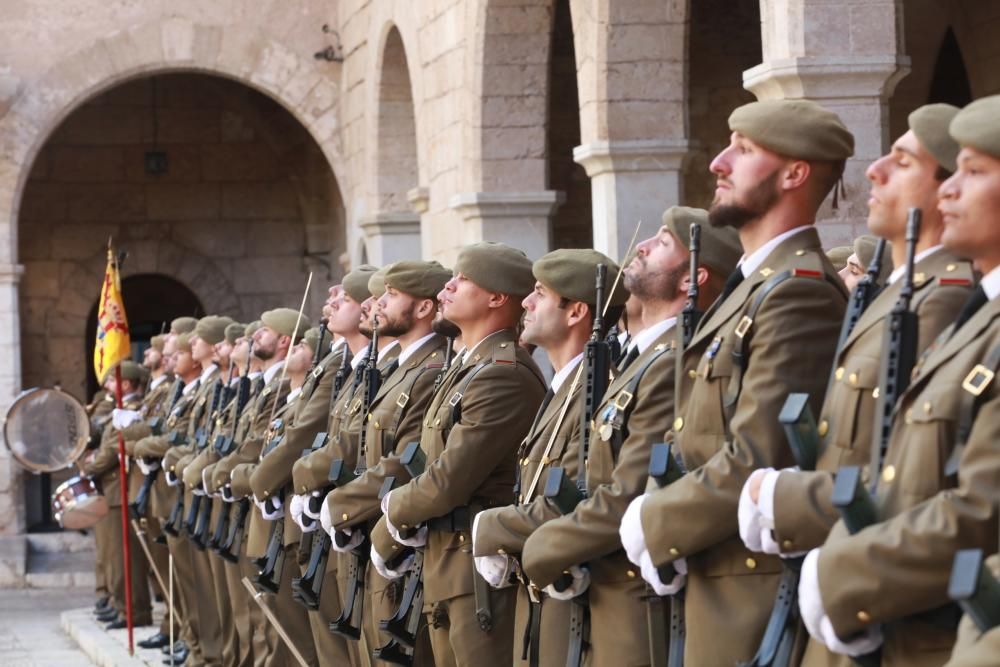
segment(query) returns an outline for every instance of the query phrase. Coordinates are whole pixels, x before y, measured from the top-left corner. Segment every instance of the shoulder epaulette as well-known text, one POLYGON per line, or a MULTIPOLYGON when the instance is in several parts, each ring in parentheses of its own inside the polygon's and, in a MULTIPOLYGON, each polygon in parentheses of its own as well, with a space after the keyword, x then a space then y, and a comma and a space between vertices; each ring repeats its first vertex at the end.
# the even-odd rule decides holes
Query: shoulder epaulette
POLYGON ((510 342, 501 342, 493 348, 492 363, 497 364, 516 364, 516 343, 510 342))

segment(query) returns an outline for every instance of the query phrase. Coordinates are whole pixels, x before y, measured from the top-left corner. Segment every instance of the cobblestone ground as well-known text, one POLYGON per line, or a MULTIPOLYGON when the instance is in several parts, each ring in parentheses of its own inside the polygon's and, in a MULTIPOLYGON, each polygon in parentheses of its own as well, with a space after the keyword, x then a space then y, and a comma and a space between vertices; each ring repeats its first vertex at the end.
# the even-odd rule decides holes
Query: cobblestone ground
POLYGON ((95 600, 92 589, 0 589, 0 665, 7 667, 88 667, 92 664, 71 638, 60 629, 60 615, 63 610, 91 606, 95 600))

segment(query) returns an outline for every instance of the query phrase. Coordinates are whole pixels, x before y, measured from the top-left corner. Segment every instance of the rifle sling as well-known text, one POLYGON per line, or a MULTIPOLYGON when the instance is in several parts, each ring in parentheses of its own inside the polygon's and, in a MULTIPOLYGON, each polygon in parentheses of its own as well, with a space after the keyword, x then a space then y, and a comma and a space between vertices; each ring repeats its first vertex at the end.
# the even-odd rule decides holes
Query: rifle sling
POLYGON ((951 454, 945 464, 944 470, 946 477, 951 477, 957 474, 962 456, 979 410, 983 402, 986 391, 1000 365, 1000 345, 996 345, 992 350, 983 363, 979 364, 971 371, 962 384, 963 393, 959 408, 956 439, 956 443, 951 454))

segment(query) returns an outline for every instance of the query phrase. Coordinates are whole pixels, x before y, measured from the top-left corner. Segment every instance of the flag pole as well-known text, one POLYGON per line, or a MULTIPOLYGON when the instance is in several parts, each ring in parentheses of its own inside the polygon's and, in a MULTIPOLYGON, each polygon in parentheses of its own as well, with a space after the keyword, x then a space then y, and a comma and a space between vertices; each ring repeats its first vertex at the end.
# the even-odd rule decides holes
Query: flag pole
MULTIPOLYGON (((132 583, 130 561, 130 536, 127 511, 125 511, 128 506, 128 479, 126 467, 126 458, 124 438, 122 433, 119 429, 118 437, 119 475, 120 475, 122 532, 124 570, 125 576, 125 600, 129 656, 134 655, 133 630, 132 583)), ((120 410, 123 406, 123 402, 121 382, 121 367, 119 363, 115 368, 115 383, 116 405, 120 410)))

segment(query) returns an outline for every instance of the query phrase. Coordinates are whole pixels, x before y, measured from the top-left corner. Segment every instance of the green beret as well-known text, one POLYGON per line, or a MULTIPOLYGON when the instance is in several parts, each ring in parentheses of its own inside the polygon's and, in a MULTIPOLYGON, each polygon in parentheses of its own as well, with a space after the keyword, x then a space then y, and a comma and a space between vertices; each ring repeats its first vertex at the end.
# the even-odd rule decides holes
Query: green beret
POLYGON ((162 335, 154 335, 150 340, 150 347, 151 347, 162 353, 164 348, 166 336, 162 335))
POLYGON ((198 320, 193 317, 189 317, 188 316, 175 318, 171 323, 170 332, 176 334, 189 333, 193 332, 197 324, 198 320))
POLYGON ((376 299, 380 298, 385 292, 385 274, 392 265, 388 265, 371 274, 368 281, 368 290, 372 297, 376 299))
POLYGON ((690 250, 690 225, 696 223, 700 225, 699 264, 710 268, 719 275, 728 276, 735 268, 743 253, 737 230, 727 227, 718 228, 709 225, 707 211, 697 208, 674 206, 663 212, 662 224, 690 250))
POLYGON ((950 123, 949 130, 951 137, 957 141, 961 146, 968 146, 1000 160, 1000 95, 993 95, 976 100, 959 111, 950 123))
POLYGON ((121 378, 124 380, 129 380, 135 382, 145 379, 146 375, 146 370, 139 364, 130 360, 123 360, 119 365, 121 372, 121 378))
POLYGON ((263 323, 259 320, 255 320, 247 325, 244 330, 243 335, 248 338, 252 337, 254 333, 262 327, 263 323))
POLYGON ((811 101, 805 100, 767 100, 747 104, 735 109, 729 117, 729 129, 738 132, 771 151, 795 159, 818 161, 839 161, 850 157, 854 151, 854 137, 836 114, 811 101))
POLYGON ((210 315, 200 319, 197 324, 194 333, 208 344, 214 345, 225 340, 225 331, 228 326, 233 323, 232 319, 228 317, 214 315, 210 315))
POLYGON ((454 270, 456 274, 462 274, 487 291, 506 294, 522 298, 534 289, 534 277, 532 273, 532 262, 522 251, 502 243, 485 241, 465 246, 459 253, 454 270))
POLYGON ((384 281, 386 285, 402 292, 418 298, 435 298, 452 276, 452 272, 435 261, 400 261, 389 267, 384 276, 384 281))
MULTIPOLYGON (((878 238, 872 235, 863 235, 856 238, 853 245, 854 253, 857 257, 863 269, 867 270, 874 257, 875 249, 878 242, 878 238)), ((882 261, 880 271, 876 279, 879 284, 883 283, 885 278, 892 272, 894 267, 891 252, 891 247, 887 244, 886 248, 882 256, 882 261)))
POLYGON ((310 348, 315 353, 317 347, 319 343, 319 329, 316 327, 310 327, 303 335, 303 340, 310 348))
POLYGON ((300 318, 299 311, 289 308, 278 308, 263 312, 261 316, 262 324, 279 334, 288 336, 297 335, 292 343, 297 343, 311 325, 310 319, 303 313, 300 318), (297 334, 295 325, 298 321, 297 334))
POLYGON ((178 352, 182 351, 191 352, 191 345, 190 341, 193 331, 188 333, 183 333, 177 336, 176 341, 176 347, 178 352))
POLYGON ((245 334, 246 325, 237 322, 233 322, 227 326, 225 330, 225 340, 231 344, 235 344, 236 340, 245 334))
POLYGON ((347 274, 344 278, 342 282, 344 290, 355 302, 361 303, 368 299, 371 295, 368 285, 369 277, 379 269, 371 265, 366 264, 358 267, 347 274))
POLYGON ((958 107, 948 104, 939 103, 925 105, 912 112, 908 117, 908 125, 923 146, 934 158, 940 166, 953 173, 957 168, 956 161, 959 150, 958 144, 949 134, 949 126, 952 120, 961 111, 958 107))
POLYGON ((846 267, 848 259, 854 252, 854 248, 851 246, 837 246, 826 251, 827 256, 834 268, 838 272, 846 267))
MULTIPOLYGON (((559 249, 549 253, 534 262, 532 269, 535 279, 564 298, 592 305, 596 304, 596 269, 599 264, 604 264, 607 268, 604 284, 604 298, 608 300, 610 289, 619 273, 619 265, 602 253, 589 249, 559 249)), ((627 301, 629 294, 625 288, 622 280, 618 280, 614 294, 610 296, 610 306, 621 306, 627 301)))

